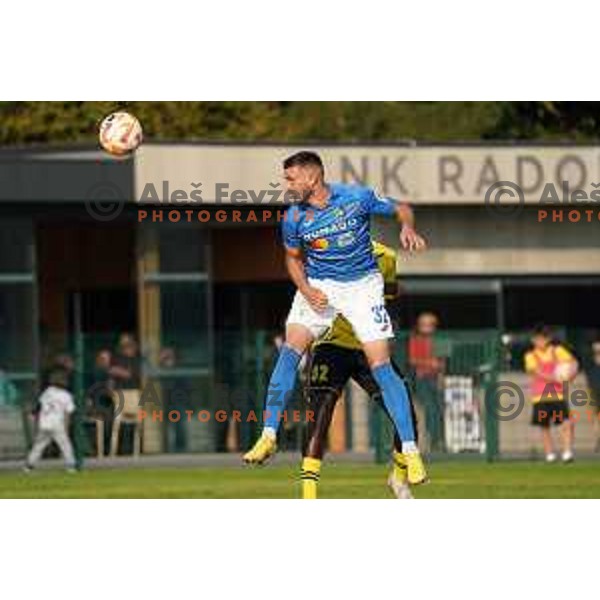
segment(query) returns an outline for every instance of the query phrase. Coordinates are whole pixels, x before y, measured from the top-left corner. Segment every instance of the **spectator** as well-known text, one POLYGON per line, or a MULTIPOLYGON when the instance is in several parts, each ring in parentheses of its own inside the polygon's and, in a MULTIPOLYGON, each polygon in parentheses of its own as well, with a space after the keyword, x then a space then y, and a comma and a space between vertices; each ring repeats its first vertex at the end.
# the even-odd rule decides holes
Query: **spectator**
POLYGON ((112 359, 109 373, 114 382, 115 388, 120 389, 136 389, 141 387, 141 366, 142 360, 139 351, 138 345, 133 335, 129 334, 122 334, 120 337, 117 350, 112 359))
POLYGON ((574 457, 573 452, 573 426, 569 419, 569 407, 568 402, 564 397, 564 391, 563 386, 565 381, 571 381, 577 375, 577 362, 573 356, 563 345, 553 343, 551 334, 545 326, 538 326, 533 332, 531 339, 533 347, 525 356, 525 369, 531 378, 531 384, 530 395, 533 406, 532 424, 541 428, 544 451, 547 463, 557 461, 550 429, 552 425, 559 426, 563 444, 562 462, 572 462, 574 457))
POLYGON ((594 452, 600 452, 600 395, 600 339, 596 339, 591 345, 591 359, 586 369, 586 374, 591 397, 591 402, 597 413, 594 421, 594 432, 596 440, 594 448, 594 452))
POLYGON ((69 373, 63 368, 56 368, 49 375, 49 384, 39 397, 38 403, 40 407, 38 422, 38 429, 33 446, 26 460, 25 471, 31 471, 37 464, 47 446, 54 441, 61 450, 67 471, 75 471, 75 458, 70 440, 67 432, 69 415, 75 411, 75 406, 72 395, 67 388, 69 373))
POLYGON ((114 416, 114 404, 111 391, 114 387, 114 383, 110 373, 112 358, 110 350, 102 349, 96 355, 93 372, 91 378, 88 382, 87 391, 92 404, 91 408, 94 418, 102 421, 104 430, 104 453, 109 454, 114 416))
POLYGON ((112 380, 110 374, 110 370, 112 362, 112 355, 109 349, 101 349, 96 355, 93 374, 93 382, 97 384, 99 383, 104 384, 107 389, 110 389, 112 385, 112 380))
POLYGON ((443 401, 440 384, 445 365, 444 359, 435 355, 435 337, 438 325, 438 320, 436 315, 428 311, 419 315, 415 329, 409 338, 408 353, 409 365, 413 375, 416 398, 424 413, 427 436, 430 451, 444 450, 443 420, 443 401))
MULTIPOLYGON (((141 381, 142 357, 139 352, 138 344, 133 334, 125 333, 120 336, 116 352, 113 354, 109 374, 116 390, 130 390, 141 389, 141 381)), ((122 428, 121 449, 122 453, 127 454, 133 451, 133 439, 134 425, 127 423, 123 423, 122 428)))

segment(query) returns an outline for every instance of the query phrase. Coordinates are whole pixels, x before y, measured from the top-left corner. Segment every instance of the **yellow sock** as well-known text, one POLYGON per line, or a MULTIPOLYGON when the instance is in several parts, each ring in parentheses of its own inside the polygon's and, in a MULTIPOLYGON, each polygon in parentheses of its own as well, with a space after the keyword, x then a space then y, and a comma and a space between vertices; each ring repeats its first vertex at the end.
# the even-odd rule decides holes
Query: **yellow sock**
POLYGON ((313 458, 307 457, 302 460, 301 472, 302 494, 302 499, 317 499, 317 486, 320 476, 321 460, 313 458))
POLYGON ((407 472, 406 459, 404 454, 395 450, 393 452, 393 459, 394 467, 393 465, 394 475, 398 481, 406 481, 407 477, 407 472))

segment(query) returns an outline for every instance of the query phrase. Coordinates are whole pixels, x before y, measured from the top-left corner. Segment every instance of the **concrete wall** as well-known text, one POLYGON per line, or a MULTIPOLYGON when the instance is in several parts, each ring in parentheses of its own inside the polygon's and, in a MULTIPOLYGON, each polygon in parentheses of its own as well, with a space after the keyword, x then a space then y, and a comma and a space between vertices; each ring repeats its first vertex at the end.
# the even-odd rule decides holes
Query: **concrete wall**
MULTIPOLYGON (((418 229, 427 237, 430 247, 428 251, 419 255, 401 255, 398 267, 399 273, 410 275, 513 275, 526 274, 555 275, 596 274, 600 272, 600 222, 562 222, 538 219, 538 209, 533 207, 525 209, 518 218, 502 221, 492 218, 486 207, 466 206, 416 207, 418 229)), ((374 229, 375 235, 391 244, 397 244, 398 230, 396 224, 387 220, 377 220, 374 229)))
MULTIPOLYGON (((539 428, 530 425, 532 409, 528 399, 525 406, 516 419, 500 423, 499 436, 500 452, 504 454, 529 455, 543 455, 539 428)), ((575 445, 576 451, 588 454, 594 450, 595 438, 591 415, 598 415, 588 406, 571 408, 576 413, 575 418, 579 417, 579 422, 575 424, 575 445)), ((528 380, 525 374, 512 372, 499 374, 499 381, 507 381, 514 382, 526 391, 528 387, 528 380)), ((572 387, 572 391, 581 390, 587 391, 587 382, 584 375, 579 374, 572 387)))
POLYGON ((226 145, 212 144, 206 145, 146 144, 135 154, 136 198, 140 196, 146 185, 151 184, 161 194, 163 181, 169 181, 169 195, 176 189, 189 193, 201 186, 204 202, 215 202, 217 183, 228 183, 228 190, 270 190, 282 183, 282 159, 301 149, 314 149, 323 155, 328 178, 332 180, 359 181, 374 186, 380 193, 402 198, 406 197, 418 204, 483 204, 486 190, 495 182, 505 180, 515 182, 523 188, 525 202, 537 203, 547 182, 558 186, 566 180, 572 188, 580 188, 590 193, 595 189, 592 184, 600 181, 600 147, 539 146, 473 147, 450 146, 420 147, 398 146, 344 146, 226 145))

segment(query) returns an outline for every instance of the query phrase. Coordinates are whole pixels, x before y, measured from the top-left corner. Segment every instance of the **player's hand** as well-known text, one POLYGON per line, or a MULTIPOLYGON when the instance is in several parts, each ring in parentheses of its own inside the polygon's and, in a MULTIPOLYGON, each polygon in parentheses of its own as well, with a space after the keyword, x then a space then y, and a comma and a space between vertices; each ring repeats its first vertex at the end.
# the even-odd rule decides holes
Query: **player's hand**
POLYGON ((403 249, 409 252, 415 252, 424 250, 427 245, 425 239, 420 235, 410 226, 404 225, 401 230, 400 237, 400 241, 403 249))
POLYGON ((318 312, 322 312, 328 305, 328 298, 320 289, 310 286, 303 291, 304 296, 314 310, 318 312))

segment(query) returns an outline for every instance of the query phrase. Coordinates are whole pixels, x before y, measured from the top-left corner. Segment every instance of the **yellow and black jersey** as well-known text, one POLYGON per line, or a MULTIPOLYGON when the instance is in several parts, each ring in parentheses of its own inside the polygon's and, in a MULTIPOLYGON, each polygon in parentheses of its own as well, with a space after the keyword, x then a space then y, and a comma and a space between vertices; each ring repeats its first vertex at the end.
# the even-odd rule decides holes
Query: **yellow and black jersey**
MULTIPOLYGON (((338 315, 330 328, 313 346, 326 343, 353 350, 362 350, 362 345, 356 336, 351 325, 345 317, 338 315)), ((386 294, 386 299, 392 299, 396 294, 396 264, 397 254, 395 250, 378 242, 372 242, 373 251, 378 263, 378 267, 383 276, 386 294)))

